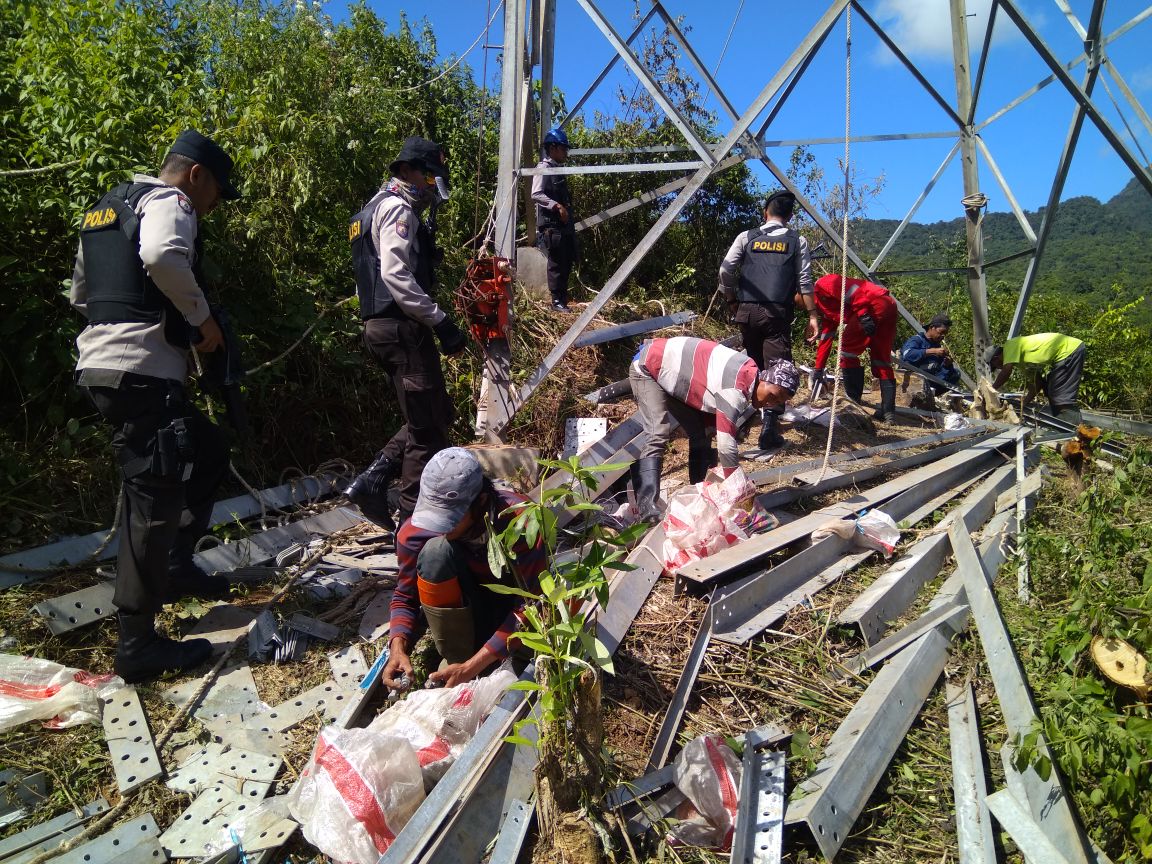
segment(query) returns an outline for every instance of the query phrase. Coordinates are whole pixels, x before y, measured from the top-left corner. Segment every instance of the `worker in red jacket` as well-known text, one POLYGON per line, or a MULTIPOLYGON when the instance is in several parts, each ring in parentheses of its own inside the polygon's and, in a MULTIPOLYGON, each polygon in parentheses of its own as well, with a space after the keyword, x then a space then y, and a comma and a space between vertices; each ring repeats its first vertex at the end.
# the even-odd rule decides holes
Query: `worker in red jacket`
MULTIPOLYGON (((881 420, 894 418, 896 403, 896 383, 891 357, 896 332, 898 309, 895 301, 883 286, 855 278, 848 278, 845 302, 846 324, 840 351, 840 367, 843 373, 846 395, 859 403, 863 398, 864 374, 860 358, 865 348, 869 351, 872 374, 880 383, 881 403, 874 416, 881 420)), ((819 372, 825 367, 840 320, 841 278, 839 274, 828 274, 817 280, 814 289, 815 303, 822 316, 815 366, 819 372)))

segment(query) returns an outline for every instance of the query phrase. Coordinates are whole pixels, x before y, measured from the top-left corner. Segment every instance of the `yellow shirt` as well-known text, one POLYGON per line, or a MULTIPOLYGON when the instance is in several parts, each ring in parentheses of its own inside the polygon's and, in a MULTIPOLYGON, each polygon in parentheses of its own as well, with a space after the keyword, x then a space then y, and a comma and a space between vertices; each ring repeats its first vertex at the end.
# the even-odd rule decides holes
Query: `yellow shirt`
POLYGON ((1024 364, 1040 366, 1052 365, 1068 357, 1083 344, 1081 340, 1059 333, 1042 333, 1008 339, 1003 346, 1003 363, 1008 364, 1024 364))

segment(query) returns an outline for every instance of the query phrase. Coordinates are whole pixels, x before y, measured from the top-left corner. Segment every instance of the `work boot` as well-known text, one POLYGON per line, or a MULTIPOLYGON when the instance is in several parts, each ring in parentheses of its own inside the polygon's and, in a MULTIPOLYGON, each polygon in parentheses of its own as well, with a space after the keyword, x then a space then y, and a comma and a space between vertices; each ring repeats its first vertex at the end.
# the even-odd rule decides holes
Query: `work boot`
POLYGON ((423 610, 437 651, 446 665, 462 663, 470 659, 475 653, 475 624, 471 609, 464 607, 436 607, 424 605, 423 610))
POLYGON ((861 403, 863 399, 864 381, 864 369, 861 367, 849 367, 842 369, 842 373, 844 384, 844 391, 847 396, 855 402, 861 403))
POLYGON ((779 413, 766 409, 762 411, 763 423, 758 442, 758 448, 763 451, 777 449, 785 445, 786 441, 779 431, 778 425, 779 421, 779 413))
POLYGON ((216 573, 209 574, 196 564, 190 551, 174 549, 169 557, 169 562, 167 586, 161 599, 163 603, 173 603, 184 597, 193 597, 206 600, 224 599, 229 596, 230 584, 226 576, 216 573))
POLYGON ((640 485, 637 491, 637 506, 640 520, 649 523, 653 523, 660 520, 662 513, 658 503, 663 462, 662 456, 637 459, 639 481, 640 485))
POLYGON ((873 414, 874 419, 881 420, 894 421, 896 416, 896 395, 897 385, 895 379, 882 379, 879 381, 881 400, 880 406, 873 414))
POLYGON ((1051 408, 1052 414, 1060 421, 1071 424, 1078 427, 1082 421, 1082 415, 1077 406, 1053 406, 1051 408))
POLYGON ((390 458, 381 451, 370 466, 351 483, 344 492, 345 496, 360 509, 363 515, 370 521, 387 530, 395 532, 396 526, 388 500, 388 488, 400 475, 402 466, 399 462, 390 458))
POLYGON ((118 617, 120 630, 120 637, 114 661, 114 672, 130 684, 149 680, 167 672, 186 671, 195 668, 209 659, 212 653, 212 644, 206 639, 197 639, 180 642, 158 635, 154 626, 154 616, 149 614, 128 614, 120 613, 118 617))

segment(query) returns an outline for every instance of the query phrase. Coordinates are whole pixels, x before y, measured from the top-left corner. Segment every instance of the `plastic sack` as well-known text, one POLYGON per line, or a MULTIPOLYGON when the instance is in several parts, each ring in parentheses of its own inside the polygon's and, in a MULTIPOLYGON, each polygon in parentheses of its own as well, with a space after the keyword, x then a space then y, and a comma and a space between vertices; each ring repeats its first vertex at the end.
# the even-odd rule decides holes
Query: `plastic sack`
POLYGON ((120 677, 113 675, 96 675, 35 657, 0 654, 0 733, 34 720, 45 720, 44 727, 52 729, 61 729, 85 723, 100 724, 101 702, 126 684, 120 677))
POLYGON ((663 523, 665 538, 662 553, 665 568, 672 573, 690 562, 701 559, 744 540, 758 532, 774 526, 776 520, 754 501, 757 489, 741 468, 737 468, 717 482, 705 481, 681 490, 672 496, 663 523))
POLYGON ((945 415, 943 422, 944 429, 949 431, 969 428, 971 425, 967 419, 961 414, 954 412, 945 415))
POLYGON ((877 510, 873 510, 856 519, 856 527, 855 542, 859 546, 881 552, 885 557, 890 557, 900 540, 901 534, 894 520, 887 514, 877 510))
POLYGON ((503 667, 490 675, 450 688, 415 691, 380 714, 367 728, 372 731, 405 739, 414 752, 422 772, 425 790, 430 791, 451 766, 504 693, 518 679, 509 669, 503 667))
POLYGON ((342 729, 327 725, 319 733, 311 758, 289 798, 289 808, 293 818, 300 822, 304 836, 323 853, 338 861, 359 864, 375 864, 424 800, 425 792, 420 766, 414 751, 404 738, 365 729, 342 729))
POLYGON ((678 821, 670 830, 667 838, 675 844, 730 850, 737 813, 742 764, 720 735, 702 735, 687 743, 675 760, 673 772, 675 785, 689 800, 674 813, 678 821))

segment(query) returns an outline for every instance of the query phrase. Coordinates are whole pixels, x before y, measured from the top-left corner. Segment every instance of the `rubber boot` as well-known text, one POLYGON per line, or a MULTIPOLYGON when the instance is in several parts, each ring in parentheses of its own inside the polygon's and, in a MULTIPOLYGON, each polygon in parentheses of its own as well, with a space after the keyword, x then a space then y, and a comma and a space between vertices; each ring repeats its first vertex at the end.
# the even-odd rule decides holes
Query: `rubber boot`
POLYGON ((209 659, 212 653, 212 644, 206 639, 197 639, 180 642, 158 635, 155 630, 153 614, 128 614, 120 613, 118 617, 120 630, 120 637, 114 661, 114 671, 129 684, 150 680, 166 672, 184 671, 197 667, 209 659))
POLYGON ((663 515, 658 503, 663 462, 662 456, 644 458, 637 461, 640 486, 637 492, 637 507, 639 511, 641 521, 652 523, 659 520, 663 515))
POLYGON ((472 610, 466 607, 436 607, 424 605, 423 610, 437 651, 444 662, 441 666, 462 663, 470 659, 475 653, 475 625, 472 610))
POLYGON ((349 485, 344 493, 349 500, 357 506, 368 520, 387 530, 395 532, 396 526, 388 501, 388 488, 400 475, 402 466, 399 462, 387 456, 381 451, 370 466, 349 485))
POLYGON ((690 483, 697 484, 704 480, 711 465, 712 449, 706 445, 703 447, 689 448, 688 459, 688 478, 690 483))
POLYGON ((896 397, 897 385, 895 379, 881 379, 879 382, 881 394, 881 405, 874 413, 874 419, 881 420, 894 421, 896 417, 896 397))
POLYGON ((766 409, 762 411, 763 423, 758 442, 758 448, 763 451, 777 449, 785 445, 786 441, 779 431, 778 425, 779 421, 779 414, 766 409))
POLYGON ((844 385, 844 392, 849 398, 858 403, 862 402, 863 398, 864 382, 864 369, 861 367, 850 367, 842 369, 844 385))

